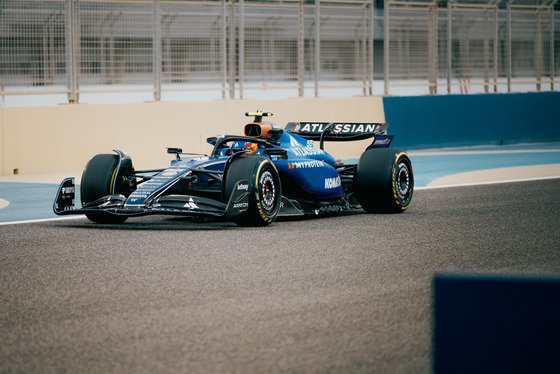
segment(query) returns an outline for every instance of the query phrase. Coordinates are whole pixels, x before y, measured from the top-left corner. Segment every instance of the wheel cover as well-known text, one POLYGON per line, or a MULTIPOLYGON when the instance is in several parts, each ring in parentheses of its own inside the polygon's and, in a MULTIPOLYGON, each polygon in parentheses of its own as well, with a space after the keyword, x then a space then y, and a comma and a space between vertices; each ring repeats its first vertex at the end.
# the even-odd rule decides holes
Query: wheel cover
POLYGON ((272 175, 269 171, 265 171, 261 176, 259 182, 260 187, 259 194, 262 210, 268 215, 274 212, 276 203, 276 198, 277 194, 276 189, 276 184, 272 175))
POLYGON ((401 161, 398 165, 397 175, 395 183, 396 191, 398 197, 400 201, 406 201, 409 199, 411 191, 411 187, 410 172, 409 168, 407 164, 401 161))

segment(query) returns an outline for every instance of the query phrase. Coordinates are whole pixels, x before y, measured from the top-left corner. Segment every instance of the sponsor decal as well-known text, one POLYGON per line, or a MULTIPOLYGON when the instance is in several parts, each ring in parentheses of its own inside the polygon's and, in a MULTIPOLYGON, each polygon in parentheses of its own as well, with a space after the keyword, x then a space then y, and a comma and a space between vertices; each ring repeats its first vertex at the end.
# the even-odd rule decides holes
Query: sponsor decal
MULTIPOLYGON (((333 129, 333 133, 371 133, 376 129, 377 125, 372 123, 358 123, 354 124, 336 124, 333 129)), ((299 125, 299 129, 297 126, 295 131, 308 132, 322 132, 329 125, 325 123, 304 123, 299 125)))
POLYGON ((380 139, 377 139, 374 141, 374 145, 383 145, 390 144, 391 140, 390 138, 384 138, 380 139))
POLYGON ((246 202, 242 203, 237 203, 233 205, 233 208, 236 209, 248 208, 248 203, 246 202))
POLYGON ((337 176, 336 178, 326 178, 325 181, 325 189, 331 189, 336 188, 341 186, 341 182, 340 177, 337 176))
POLYGON ((75 187, 62 187, 61 192, 63 194, 70 194, 75 193, 75 187))
POLYGON ((296 156, 303 157, 313 155, 322 155, 326 153, 322 150, 317 148, 307 147, 293 147, 295 148, 291 148, 291 150, 296 156))
POLYGON ((320 161, 312 160, 308 161, 303 161, 288 163, 288 168, 291 169, 300 169, 319 168, 324 167, 324 163, 320 161))
POLYGON ((191 197, 189 201, 184 206, 185 208, 192 209, 199 209, 199 208, 194 201, 192 197, 191 197))
POLYGON ((313 142, 312 140, 300 139, 296 140, 295 138, 290 136, 290 146, 293 147, 313 147, 313 142))
POLYGON ((180 176, 189 170, 185 168, 172 168, 164 170, 162 173, 156 175, 152 178, 146 182, 140 185, 137 190, 132 193, 129 197, 131 202, 136 201, 147 198, 157 192, 163 190, 161 189, 167 188, 174 183, 178 181, 180 176))
MULTIPOLYGON (((149 197, 149 194, 135 193, 134 193, 130 196, 135 198, 137 199, 141 198, 145 198, 149 197)), ((135 200, 130 200, 133 201, 135 200)))
POLYGON ((310 123, 306 123, 300 126, 300 131, 303 132, 319 132, 323 131, 327 124, 310 123))
POLYGON ((162 178, 165 177, 170 177, 175 176, 179 174, 181 174, 188 170, 189 169, 184 168, 172 167, 174 168, 169 168, 165 170, 158 175, 154 176, 154 179, 160 178, 161 179, 169 179, 167 178, 162 178))
POLYGON ((237 187, 238 192, 240 190, 248 191, 248 186, 249 188, 248 184, 238 184, 237 187))

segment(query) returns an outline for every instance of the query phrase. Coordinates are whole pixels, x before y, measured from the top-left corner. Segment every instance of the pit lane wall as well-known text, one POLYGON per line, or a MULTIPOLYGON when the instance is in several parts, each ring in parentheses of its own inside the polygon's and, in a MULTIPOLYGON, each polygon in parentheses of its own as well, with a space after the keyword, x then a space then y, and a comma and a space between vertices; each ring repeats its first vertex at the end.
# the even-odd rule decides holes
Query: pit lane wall
MULTIPOLYGON (((271 111, 275 115, 269 120, 283 127, 288 121, 390 122, 389 133, 396 135, 392 146, 413 149, 479 145, 560 141, 560 92, 539 93, 429 96, 413 97, 360 97, 343 99, 317 98, 274 100, 232 100, 192 103, 160 102, 132 104, 97 105, 81 104, 40 107, 0 107, 0 162, 2 175, 80 171, 92 156, 99 153, 111 153, 112 149, 122 149, 131 155, 136 168, 155 168, 167 165, 172 156, 166 154, 166 147, 181 147, 186 152, 209 153, 212 147, 205 142, 207 137, 222 134, 241 134, 245 123, 252 119, 243 116, 245 112, 258 110, 271 111)), ((360 142, 328 143, 325 149, 339 158, 359 156, 368 144, 368 140, 360 142)))
MULTIPOLYGON (((361 97, 347 99, 313 98, 274 100, 230 100, 207 102, 161 102, 103 105, 77 104, 37 107, 0 107, 0 163, 2 175, 81 171, 92 156, 101 153, 111 153, 113 149, 121 149, 130 154, 137 169, 159 168, 168 165, 173 156, 166 154, 166 147, 181 147, 183 151, 207 154, 213 149, 206 141, 207 137, 223 134, 242 135, 245 124, 252 121, 253 117, 245 117, 244 112, 260 110, 273 112, 274 116, 267 119, 283 127, 291 121, 385 122, 382 97, 361 97)), ((327 144, 326 149, 339 157, 351 157, 362 152, 368 144, 348 143, 327 144)))

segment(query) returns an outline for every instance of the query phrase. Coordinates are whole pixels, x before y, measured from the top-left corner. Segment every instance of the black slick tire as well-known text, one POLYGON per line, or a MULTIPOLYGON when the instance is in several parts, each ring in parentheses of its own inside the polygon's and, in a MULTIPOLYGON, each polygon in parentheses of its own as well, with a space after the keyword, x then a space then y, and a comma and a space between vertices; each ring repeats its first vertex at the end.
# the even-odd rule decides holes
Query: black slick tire
MULTIPOLYGON (((95 156, 88 162, 82 175, 80 190, 82 205, 83 206, 104 196, 110 195, 118 192, 113 190, 114 178, 116 178, 119 159, 117 155, 109 154, 100 154, 95 156)), ((126 221, 127 217, 115 215, 104 212, 91 212, 85 215, 90 220, 97 223, 117 224, 126 221)))
POLYGON ((279 175, 277 170, 273 163, 267 158, 258 156, 248 156, 234 160, 228 169, 224 186, 224 195, 228 200, 232 192, 236 182, 240 180, 248 180, 249 203, 248 210, 243 214, 235 219, 236 223, 241 226, 265 226, 275 221, 280 209, 281 199, 281 185, 279 175))
POLYGON ((389 148, 382 148, 380 149, 370 149, 365 151, 360 158, 354 178, 355 188, 356 195, 360 204, 365 211, 371 213, 399 213, 405 211, 408 207, 412 198, 414 186, 414 179, 412 165, 409 156, 403 151, 399 149, 389 148))

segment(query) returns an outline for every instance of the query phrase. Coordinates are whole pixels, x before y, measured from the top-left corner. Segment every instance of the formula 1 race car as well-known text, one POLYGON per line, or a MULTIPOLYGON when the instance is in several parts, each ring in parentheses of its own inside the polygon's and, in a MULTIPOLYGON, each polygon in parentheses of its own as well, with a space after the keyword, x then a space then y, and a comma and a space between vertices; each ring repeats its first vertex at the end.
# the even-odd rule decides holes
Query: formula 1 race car
POLYGON ((210 155, 196 155, 185 153, 179 148, 168 148, 167 152, 175 156, 169 167, 155 170, 135 170, 130 155, 120 150, 115 150, 115 154, 98 154, 87 163, 80 184, 81 208, 75 209, 75 178, 67 178, 60 184, 53 208, 57 215, 84 214, 92 221, 99 223, 123 223, 128 217, 157 214, 212 217, 235 222, 242 226, 262 226, 270 224, 279 216, 292 216, 347 211, 361 208, 367 212, 390 213, 404 212, 410 204, 414 187, 413 168, 408 156, 403 150, 388 148, 394 136, 387 134, 388 124, 368 123, 289 122, 284 129, 262 119, 273 115, 267 112, 245 113, 254 117, 254 121, 245 125, 245 136, 223 135, 208 138, 207 142, 214 147, 210 155), (324 141, 349 141, 373 138, 371 145, 364 151, 357 163, 347 163, 336 160, 324 150, 324 141), (313 141, 319 141, 319 148, 313 146, 313 141))

